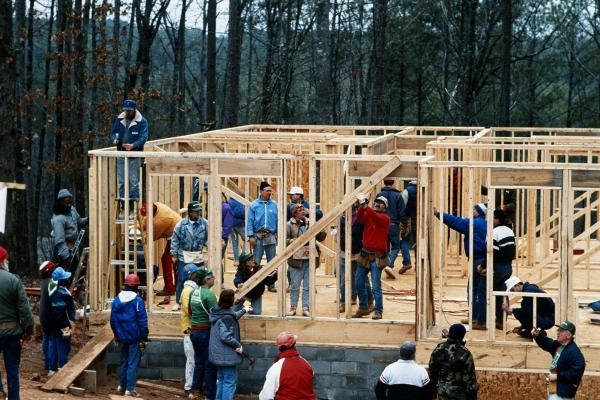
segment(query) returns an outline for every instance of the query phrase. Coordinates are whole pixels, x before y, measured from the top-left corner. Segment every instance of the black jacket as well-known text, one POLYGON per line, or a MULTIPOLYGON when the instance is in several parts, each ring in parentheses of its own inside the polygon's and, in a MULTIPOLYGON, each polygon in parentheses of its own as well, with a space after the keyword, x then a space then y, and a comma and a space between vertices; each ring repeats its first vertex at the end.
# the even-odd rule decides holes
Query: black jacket
MULTIPOLYGON (((263 267, 258 264, 254 270, 255 271, 250 271, 248 267, 244 264, 240 264, 237 269, 233 282, 236 288, 239 283, 244 283, 257 272, 263 267)), ((262 296, 265 290, 265 285, 269 286, 275 283, 277 279, 277 273, 273 276, 267 276, 260 285, 259 284, 247 293, 245 297, 252 299, 258 298, 262 296)))
MULTIPOLYGON (((569 342, 562 351, 557 363, 557 393, 559 397, 571 398, 575 397, 575 395, 585 370, 585 360, 583 355, 574 341, 569 342)), ((538 346, 542 349, 550 353, 553 357, 561 345, 558 341, 545 337, 538 336, 534 338, 538 346)))
MULTIPOLYGON (((358 254, 362 248, 362 239, 363 235, 364 225, 360 223, 356 217, 354 212, 352 216, 353 223, 351 229, 351 254, 358 254)), ((345 218, 343 215, 340 220, 340 243, 341 251, 344 252, 345 250, 345 218)))

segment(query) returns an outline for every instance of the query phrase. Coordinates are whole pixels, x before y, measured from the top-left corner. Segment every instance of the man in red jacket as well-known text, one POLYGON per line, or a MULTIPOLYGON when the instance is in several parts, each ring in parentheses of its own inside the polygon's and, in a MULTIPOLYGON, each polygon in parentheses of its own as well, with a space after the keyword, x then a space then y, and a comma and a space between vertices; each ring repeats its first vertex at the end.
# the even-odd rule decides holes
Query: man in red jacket
POLYGON ((297 336, 289 332, 281 332, 277 338, 277 344, 280 353, 276 358, 274 363, 267 372, 264 385, 259 395, 259 400, 287 399, 306 400, 314 400, 316 397, 313 387, 313 378, 314 372, 307 360, 300 356, 295 347, 297 336))
POLYGON ((371 319, 377 320, 382 318, 383 308, 383 304, 381 282, 381 272, 389 263, 387 252, 388 231, 391 221, 387 213, 388 199, 382 196, 377 197, 372 208, 368 207, 368 201, 366 196, 361 194, 357 198, 360 205, 356 215, 358 220, 364 225, 362 248, 358 259, 359 267, 356 271, 356 284, 358 289, 359 307, 352 318, 359 318, 366 315, 369 315, 371 311, 368 307, 367 302, 367 294, 365 284, 369 271, 371 274, 372 285, 375 304, 375 310, 371 319))

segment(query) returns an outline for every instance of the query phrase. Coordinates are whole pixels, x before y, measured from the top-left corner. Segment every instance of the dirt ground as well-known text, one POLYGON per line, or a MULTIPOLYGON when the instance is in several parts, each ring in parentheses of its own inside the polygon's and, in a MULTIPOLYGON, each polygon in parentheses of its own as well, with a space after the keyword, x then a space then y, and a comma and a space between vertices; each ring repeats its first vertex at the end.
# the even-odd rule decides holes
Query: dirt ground
MULTIPOLYGON (((110 399, 110 394, 117 395, 118 380, 116 375, 109 375, 106 384, 97 387, 97 394, 86 393, 84 396, 77 396, 55 392, 45 392, 40 388, 48 381, 47 373, 44 369, 41 350, 41 337, 37 334, 32 340, 25 342, 22 351, 21 360, 20 389, 21 399, 27 400, 82 399, 80 398, 95 399, 110 399)), ((138 387, 137 390, 141 398, 147 400, 170 399, 184 398, 183 391, 181 396, 154 389, 138 387)), ((71 357, 83 346, 83 344, 89 339, 82 329, 83 325, 79 319, 76 329, 72 338, 72 342, 71 357)), ((166 381, 150 381, 153 383, 180 389, 184 386, 182 382, 166 381)), ((6 382, 6 376, 3 363, 0 368, 4 382, 6 382)), ((244 400, 252 399, 252 397, 239 396, 235 399, 244 400)))

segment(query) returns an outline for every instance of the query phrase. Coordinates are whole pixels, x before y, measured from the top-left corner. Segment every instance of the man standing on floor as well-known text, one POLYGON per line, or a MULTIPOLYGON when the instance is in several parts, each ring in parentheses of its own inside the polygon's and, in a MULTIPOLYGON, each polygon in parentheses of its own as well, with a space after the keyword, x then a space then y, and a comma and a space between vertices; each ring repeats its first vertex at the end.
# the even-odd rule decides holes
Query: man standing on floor
POLYGON ((69 190, 62 188, 57 195, 57 199, 53 208, 53 215, 51 221, 54 246, 54 261, 61 265, 68 271, 75 268, 79 259, 79 255, 73 253, 74 247, 79 235, 79 231, 87 224, 89 218, 81 218, 73 204, 73 197, 69 190))
POLYGON ((306 400, 314 400, 316 397, 313 387, 313 381, 314 373, 312 368, 308 361, 301 356, 295 347, 298 337, 290 332, 281 332, 277 337, 277 344, 279 351, 274 363, 267 372, 265 382, 259 396, 259 400, 287 399, 306 400))
POLYGON ((369 208, 367 196, 362 194, 357 197, 360 206, 357 212, 357 219, 364 225, 364 229, 362 241, 362 248, 359 257, 359 266, 356 273, 356 282, 359 300, 359 308, 353 316, 353 318, 358 318, 371 314, 367 302, 366 283, 367 275, 371 273, 374 301, 375 299, 375 309, 372 318, 375 320, 382 319, 383 307, 383 301, 381 283, 381 270, 389 265, 387 254, 388 233, 390 225, 390 219, 386 212, 387 204, 387 198, 381 196, 376 198, 373 208, 369 208))
POLYGON ((550 353, 553 358, 549 369, 549 373, 547 378, 548 390, 548 400, 571 400, 575 398, 578 387, 585 370, 586 363, 583 355, 574 341, 576 327, 569 321, 565 321, 557 325, 557 340, 553 340, 549 338, 539 329, 532 329, 531 333, 537 345, 542 349, 550 353))
POLYGON ((432 393, 430 391, 430 380, 426 370, 415 361, 416 347, 415 343, 406 340, 400 348, 400 359, 386 367, 380 377, 375 387, 375 392, 377 400, 409 399, 414 400, 428 400, 432 398, 432 393))
MULTIPOLYGON (((531 332, 534 326, 533 319, 533 297, 523 297, 521 304, 521 308, 511 308, 509 304, 504 303, 501 308, 509 315, 513 315, 522 325, 514 328, 512 331, 522 337, 530 339, 532 337, 531 332)), ((537 316, 535 326, 542 329, 549 329, 554 325, 555 319, 555 306, 554 301, 550 298, 537 298, 536 302, 537 316)), ((506 290, 511 292, 534 293, 544 293, 546 292, 536 285, 528 282, 521 282, 518 277, 511 277, 505 281, 506 290)))
POLYGON ((51 261, 45 261, 39 266, 40 288, 39 311, 39 317, 42 336, 42 352, 44 360, 44 364, 45 370, 49 370, 50 363, 49 354, 48 316, 49 298, 49 284, 51 280, 52 273, 56 266, 56 264, 51 261))
POLYGON ((228 201, 231 211, 233 219, 233 226, 231 234, 231 239, 234 261, 234 265, 238 265, 238 259, 240 255, 240 243, 241 245, 242 254, 246 252, 245 217, 245 208, 243 204, 231 197, 228 201))
MULTIPOLYGON (((21 339, 29 340, 33 333, 34 326, 33 319, 29 303, 22 284, 18 277, 9 272, 8 252, 5 248, 0 246, 0 352, 3 354, 8 388, 8 400, 19 400, 19 376, 21 349, 22 348, 21 339)), ((0 375, 0 397, 4 398, 6 394, 2 385, 2 380, 0 375)))
POLYGON ((473 358, 471 353, 466 347, 463 339, 467 329, 461 324, 454 324, 450 326, 447 340, 437 345, 431 355, 429 363, 429 374, 432 384, 436 387, 437 393, 438 400, 477 400, 477 383, 473 358))
MULTIPOLYGON (((256 262, 260 265, 263 255, 266 255, 267 262, 274 258, 276 254, 278 215, 277 204, 271 199, 273 190, 269 183, 263 181, 260 185, 260 196, 250 204, 246 226, 247 232, 247 236, 250 248, 253 252, 256 262)), ((272 292, 276 292, 275 284, 269 286, 268 290, 272 292)))
MULTIPOLYGON (((487 252, 486 244, 487 234, 487 224, 485 219, 487 211, 487 207, 480 202, 473 207, 473 242, 472 279, 473 285, 471 305, 473 324, 472 329, 486 330, 485 316, 480 316, 479 311, 481 310, 480 301, 485 304, 486 300, 484 297, 480 299, 477 293, 480 279, 485 279, 480 272, 485 261, 487 252)), ((458 217, 447 213, 443 213, 443 223, 451 229, 456 231, 464 235, 464 254, 470 258, 470 219, 458 217)), ((434 208, 434 216, 439 219, 441 214, 434 208)), ((460 322, 468 323, 468 318, 460 322)))
POLYGON ((177 264, 176 303, 173 308, 173 312, 179 310, 181 292, 186 278, 185 265, 192 263, 200 266, 204 263, 204 259, 202 255, 202 249, 207 246, 208 224, 207 220, 200 216, 201 207, 199 202, 193 201, 188 204, 188 216, 177 223, 172 236, 171 247, 171 255, 173 260, 173 264, 177 264))
MULTIPOLYGON (((389 279, 395 279, 393 271, 395 261, 401 248, 401 236, 400 229, 401 225, 408 227, 409 220, 405 213, 405 209, 406 205, 401 192, 394 187, 394 180, 385 178, 383 187, 381 192, 377 194, 376 198, 383 197, 387 199, 387 214, 391 221, 388 234, 388 249, 389 265, 383 269, 389 279)), ((403 267, 399 270, 400 275, 410 268, 410 258, 406 259, 406 255, 402 253, 403 257, 403 267)), ((405 232, 407 235, 409 232, 405 232)))
MULTIPOLYGON (((136 108, 137 105, 135 100, 130 99, 123 101, 122 111, 118 116, 114 123, 111 134, 111 138, 112 144, 116 146, 118 151, 143 151, 144 145, 148 138, 148 122, 136 108)), ((128 171, 129 197, 130 205, 129 210, 130 214, 130 218, 136 214, 132 202, 140 200, 139 190, 140 170, 143 160, 141 157, 127 157, 128 163, 128 171)), ((125 158, 120 156, 117 160, 118 195, 122 202, 125 198, 124 187, 125 174, 124 170, 125 158)))
MULTIPOLYGON (((153 239, 155 242, 162 239, 166 239, 166 244, 161 260, 164 284, 163 291, 156 294, 166 296, 164 300, 159 304, 170 304, 170 296, 174 294, 176 289, 174 281, 174 265, 171 256, 171 242, 173 233, 177 225, 181 219, 179 213, 173 210, 165 204, 158 202, 153 202, 153 239)), ((142 223, 142 229, 146 230, 148 222, 147 216, 146 203, 141 206, 140 214, 144 217, 142 223)))

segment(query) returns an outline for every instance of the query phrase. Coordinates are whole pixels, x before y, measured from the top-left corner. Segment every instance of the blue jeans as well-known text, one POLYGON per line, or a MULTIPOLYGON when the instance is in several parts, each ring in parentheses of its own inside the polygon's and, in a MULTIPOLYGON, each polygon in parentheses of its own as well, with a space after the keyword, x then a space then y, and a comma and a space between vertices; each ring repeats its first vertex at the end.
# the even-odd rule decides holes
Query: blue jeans
MULTIPOLYGON (((262 294, 261 296, 254 298, 249 299, 251 304, 252 310, 252 315, 261 315, 262 311, 262 294)), ((234 306, 234 310, 237 311, 241 310, 243 307, 244 303, 248 298, 244 298, 244 302, 242 302, 234 306)))
POLYGON ((49 365, 50 361, 49 354, 49 339, 48 334, 42 331, 42 351, 44 362, 44 366, 45 370, 49 370, 49 365))
POLYGON ((389 228, 388 235, 388 248, 389 266, 393 269, 395 261, 397 257, 400 250, 401 245, 399 225, 395 223, 391 223, 389 228))
POLYGON ((374 260, 370 264, 369 270, 361 266, 358 267, 356 273, 356 283, 358 292, 359 304, 359 308, 368 308, 366 284, 367 275, 370 271, 372 281, 373 291, 373 295, 375 302, 375 311, 383 314, 383 305, 381 281, 381 271, 377 266, 374 260))
POLYGON ((128 391, 134 391, 135 389, 137 378, 137 371, 141 357, 141 353, 139 347, 139 342, 129 344, 120 343, 120 360, 119 381, 119 385, 124 389, 128 391))
MULTIPOLYGON (((138 201, 140 197, 139 192, 140 170, 144 158, 128 158, 129 199, 138 201)), ((117 158, 117 175, 119 194, 119 199, 125 199, 124 190, 125 186, 124 183, 125 175, 124 166, 125 168, 124 158, 117 158)))
POLYGON ((290 278, 290 307, 296 307, 299 299, 300 286, 302 283, 302 308, 309 308, 309 295, 310 291, 309 274, 309 260, 302 260, 302 268, 295 268, 288 265, 288 271, 290 278))
POLYGON ((239 258, 239 242, 241 237, 242 251, 245 252, 246 250, 246 242, 245 229, 242 225, 241 227, 234 227, 230 235, 232 244, 233 254, 235 261, 237 262, 239 258))
MULTIPOLYGON (((473 294, 470 300, 471 304, 472 316, 472 320, 477 321, 485 321, 485 316, 480 317, 481 308, 481 304, 479 303, 479 299, 481 291, 480 287, 479 287, 481 279, 485 280, 485 277, 482 277, 477 271, 477 267, 485 262, 485 256, 480 258, 474 258, 473 263, 472 275, 473 277, 473 294)), ((484 309, 486 300, 484 294, 483 299, 484 309)), ((467 297, 469 294, 469 281, 467 288, 467 297)))
MULTIPOLYGON (((253 250, 254 257, 256 262, 260 265, 264 253, 266 256, 267 262, 274 258, 276 254, 276 244, 268 245, 263 245, 263 239, 256 238, 256 243, 253 250)), ((274 287, 275 285, 274 283, 268 287, 274 287)))
POLYGON ((401 239, 401 252, 403 261, 402 262, 403 266, 409 266, 411 265, 410 252, 410 234, 408 234, 408 235, 401 239))
MULTIPOLYGON (((8 400, 20 400, 19 389, 19 376, 21 348, 20 336, 0 336, 0 353, 3 353, 5 369, 7 377, 8 395, 8 400)), ((0 374, 0 391, 4 391, 1 376, 0 374)))
POLYGON ((216 400, 233 400, 236 389, 237 383, 237 369, 235 366, 231 367, 226 367, 219 366, 217 369, 217 379, 216 400))
MULTIPOLYGON (((486 276, 482 276, 475 272, 478 277, 477 292, 476 294, 477 298, 476 305, 477 309, 474 313, 477 317, 472 317, 480 324, 485 324, 487 317, 487 298, 486 294, 487 290, 487 280, 486 276)), ((493 290, 506 290, 505 281, 507 279, 512 275, 512 267, 511 263, 496 263, 493 268, 493 290)), ((496 316, 495 320, 498 322, 502 322, 502 310, 501 312, 502 297, 496 295, 495 300, 495 312, 496 316)), ((488 273, 492 273, 492 271, 488 268, 488 273)))
MULTIPOLYGON (((184 261, 178 260, 177 271, 176 294, 176 303, 181 304, 180 300, 182 289, 183 291, 184 284, 187 279, 187 272, 185 271, 185 267, 186 263, 184 261)), ((201 265, 195 264, 199 266, 201 265)))
POLYGON ((56 332, 49 332, 49 343, 48 347, 49 351, 49 370, 56 371, 64 366, 68 361, 68 356, 70 352, 71 346, 71 338, 63 339, 61 331, 56 332))
POLYGON ((193 330, 191 334, 191 338, 194 350, 194 357, 195 363, 193 383, 193 390, 200 390, 204 395, 210 399, 214 399, 216 391, 216 367, 208 361, 208 356, 210 330, 193 330))
MULTIPOLYGON (((345 259, 342 255, 340 258, 339 269, 340 293, 340 304, 345 304, 345 288, 346 284, 345 277, 345 259)), ((358 263, 355 259, 351 263, 351 300, 353 301, 357 298, 357 294, 356 281, 355 277, 358 263)), ((370 282, 370 279, 366 279, 365 282, 369 304, 373 302, 373 295, 370 282)))

